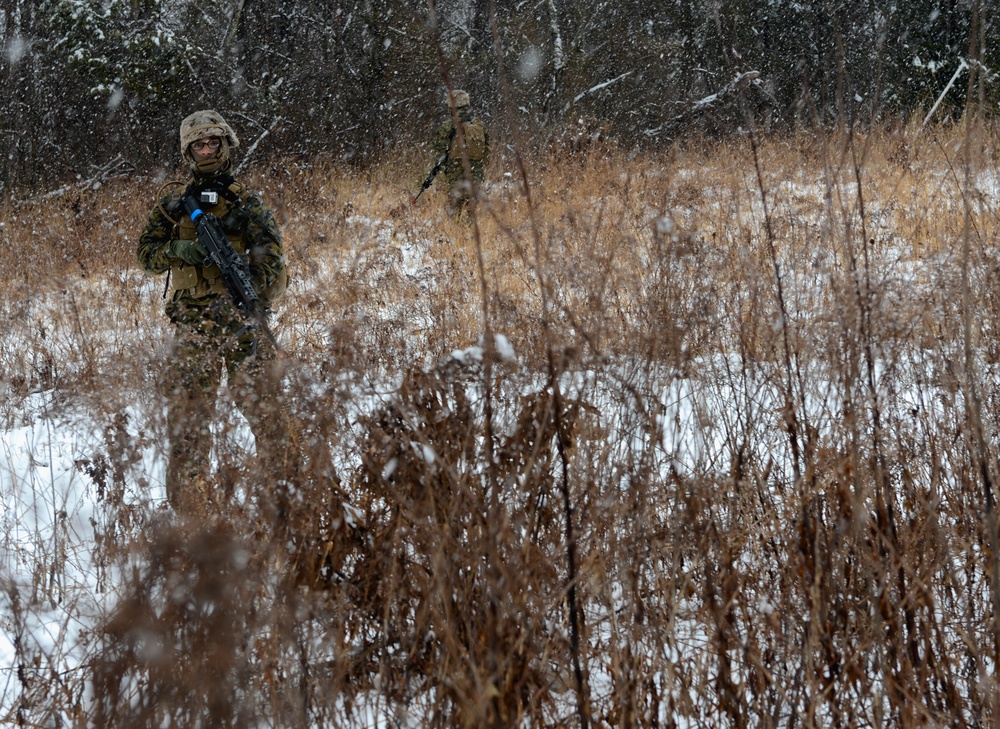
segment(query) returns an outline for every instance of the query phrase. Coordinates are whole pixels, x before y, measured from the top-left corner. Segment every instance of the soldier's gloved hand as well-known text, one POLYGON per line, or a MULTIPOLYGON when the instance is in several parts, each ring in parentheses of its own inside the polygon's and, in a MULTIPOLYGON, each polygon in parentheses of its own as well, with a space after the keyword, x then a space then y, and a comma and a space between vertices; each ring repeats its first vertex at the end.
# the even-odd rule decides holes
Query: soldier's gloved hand
POLYGON ((203 246, 196 240, 175 239, 170 242, 170 251, 176 257, 191 265, 197 266, 203 264, 207 256, 207 252, 203 246))

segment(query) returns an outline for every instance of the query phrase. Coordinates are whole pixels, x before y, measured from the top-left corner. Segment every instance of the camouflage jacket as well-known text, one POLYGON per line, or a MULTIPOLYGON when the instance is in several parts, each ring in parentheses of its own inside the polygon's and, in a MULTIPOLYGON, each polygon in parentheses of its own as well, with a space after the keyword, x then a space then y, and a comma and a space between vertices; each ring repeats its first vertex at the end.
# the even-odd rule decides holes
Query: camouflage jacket
MULTIPOLYGON (((464 176, 462 154, 458 144, 458 137, 453 119, 448 118, 438 129, 435 135, 433 146, 435 157, 439 158, 445 151, 449 154, 446 164, 442 169, 443 177, 452 185, 464 176)), ((484 152, 475 159, 470 155, 469 163, 473 177, 481 183, 485 178, 485 168, 488 163, 490 150, 489 143, 489 135, 482 123, 477 117, 461 119, 467 129, 471 123, 479 126, 484 139, 484 152)))
MULTIPOLYGON (((204 210, 219 217, 229 240, 238 253, 247 255, 252 279, 266 306, 283 292, 287 279, 282 241, 274 215, 257 194, 248 190, 229 176, 193 182, 183 191, 163 198, 150 212, 145 229, 139 238, 137 257, 143 269, 156 276, 170 270, 173 292, 170 304, 207 306, 222 296, 229 296, 218 270, 214 265, 190 266, 171 254, 170 245, 174 239, 193 239, 197 237, 194 224, 181 208, 181 197, 190 191, 198 194, 204 189, 220 190, 218 205, 203 206, 204 210)), ((176 307, 168 304, 168 312, 176 307)))

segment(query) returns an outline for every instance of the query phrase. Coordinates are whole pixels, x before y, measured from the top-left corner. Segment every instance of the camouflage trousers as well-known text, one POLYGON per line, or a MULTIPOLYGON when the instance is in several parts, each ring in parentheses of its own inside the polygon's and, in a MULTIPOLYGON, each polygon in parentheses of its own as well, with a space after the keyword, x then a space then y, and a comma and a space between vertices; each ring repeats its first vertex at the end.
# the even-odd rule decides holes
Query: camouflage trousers
POLYGON ((294 469, 294 453, 288 416, 281 393, 282 370, 273 345, 257 328, 249 326, 228 301, 218 300, 208 308, 173 306, 170 313, 176 329, 165 380, 168 409, 169 454, 166 477, 167 498, 175 510, 191 513, 231 495, 234 478, 219 477, 219 487, 211 488, 210 457, 213 443, 212 426, 217 420, 217 395, 225 372, 229 391, 236 406, 248 422, 255 439, 258 465, 254 472, 271 492, 294 469))
POLYGON ((449 214, 467 220, 468 211, 476 205, 477 190, 482 184, 484 177, 482 167, 473 162, 472 169, 474 183, 466 179, 462 165, 452 165, 446 169, 443 178, 448 189, 449 205, 449 214))

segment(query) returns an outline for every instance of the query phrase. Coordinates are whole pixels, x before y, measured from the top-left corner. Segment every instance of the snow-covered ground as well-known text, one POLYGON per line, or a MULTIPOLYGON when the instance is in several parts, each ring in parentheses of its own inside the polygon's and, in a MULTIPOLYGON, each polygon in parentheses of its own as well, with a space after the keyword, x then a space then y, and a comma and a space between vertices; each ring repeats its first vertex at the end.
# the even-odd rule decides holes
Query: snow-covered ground
MULTIPOLYGON (((110 525, 108 493, 113 483, 123 490, 114 496, 146 519, 165 510, 163 408, 146 368, 159 361, 168 332, 159 317, 161 282, 122 272, 106 281, 81 281, 77 289, 42 292, 18 312, 24 325, 3 335, 4 352, 19 352, 27 394, 6 393, 0 437, 0 493, 4 504, 0 556, 0 719, 14 722, 43 683, 62 675, 68 683, 81 681, 94 646, 93 633, 120 599, 122 561, 106 559, 102 545, 110 525), (63 392, 59 383, 101 381, 121 383, 114 402, 90 399, 87 392, 63 392), (33 342, 20 345, 10 337, 43 329, 49 363, 34 361, 33 342), (86 327, 65 314, 67 304, 88 317, 86 327), (133 291, 127 298, 101 294, 104 286, 133 291), (94 304, 95 298, 118 302, 111 311, 94 304), (115 464, 115 452, 130 457, 115 464), (88 366, 100 375, 86 378, 88 366)), ((587 403, 611 462, 626 464, 633 453, 652 453, 648 466, 667 480, 714 476, 722 481, 733 470, 734 454, 745 446, 744 460, 766 465, 772 481, 792 484, 796 466, 786 413, 793 406, 815 450, 847 447, 840 425, 859 392, 880 408, 881 422, 898 444, 910 440, 915 448, 937 446, 936 432, 958 432, 969 413, 944 372, 960 351, 948 342, 935 351, 904 339, 878 342, 869 381, 846 382, 832 359, 799 343, 792 374, 781 360, 752 361, 735 348, 690 359, 683 370, 613 357, 600 369, 566 372, 560 382, 565 395, 587 403), (643 402, 639 393, 654 393, 654 402, 643 402)), ((423 295, 368 310, 369 323, 389 322, 410 332, 409 351, 427 353, 420 332, 430 327, 438 263, 430 258, 431 232, 401 238, 390 222, 352 216, 347 227, 364 242, 347 262, 331 256, 311 281, 300 281, 291 296, 309 297, 333 280, 339 266, 370 270, 373 281, 403 281, 423 295)), ((955 260, 910 258, 891 234, 890 214, 872 211, 869 233, 881 246, 869 272, 879 285, 878 300, 885 308, 931 302, 915 314, 935 313, 934 288, 955 260)), ((822 319, 837 308, 828 285, 845 267, 833 251, 817 246, 807 258, 782 261, 787 312, 801 330, 822 331, 839 325, 822 319)), ((391 399, 397 378, 375 382, 348 381, 355 419, 391 399)), ((908 479, 954 485, 960 465, 945 451, 931 465, 915 456, 908 479)), ((252 453, 253 440, 243 419, 230 406, 215 432, 230 448, 252 453)), ((313 321, 279 313, 275 327, 281 340, 311 342, 328 336, 313 321)), ((675 662, 679 645, 694 658, 711 639, 704 625, 681 623, 667 651, 675 662)), ((499 332, 494 346, 506 366, 518 368, 515 332, 499 332)), ((483 359, 483 342, 471 341, 450 356, 461 367, 477 367, 483 359)), ((593 690, 599 695, 613 692, 613 680, 597 659, 590 670, 593 690)), ((383 706, 373 699, 371 712, 356 714, 354 726, 381 726, 383 706)), ((822 199, 825 190, 801 185, 787 195, 822 199)), ((991 365, 981 362, 985 391, 990 391, 991 365)), ((774 610, 763 593, 756 607, 765 616, 774 610)), ((71 705, 57 722, 76 726, 71 705)), ((522 381, 542 387, 543 379, 528 373, 522 381)), ((408 718, 394 717, 402 725, 416 726, 416 712, 408 718)), ((855 435, 870 436, 871 423, 861 423, 855 435)), ((777 318, 766 326, 779 333, 783 325, 777 318)), ((352 451, 342 443, 338 458, 352 451)))

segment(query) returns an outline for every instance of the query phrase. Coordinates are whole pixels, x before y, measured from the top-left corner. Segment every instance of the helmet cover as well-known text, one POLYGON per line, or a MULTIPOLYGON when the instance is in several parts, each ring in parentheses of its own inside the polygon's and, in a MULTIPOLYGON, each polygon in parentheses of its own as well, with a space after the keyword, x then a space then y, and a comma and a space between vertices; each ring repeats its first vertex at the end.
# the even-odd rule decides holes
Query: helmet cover
POLYGON ((194 142, 205 137, 220 137, 223 143, 217 156, 212 161, 218 160, 220 166, 228 161, 229 150, 239 146, 239 139, 233 130, 220 114, 213 110, 202 110, 195 112, 188 116, 181 122, 179 134, 182 158, 194 167, 202 163, 196 163, 190 152, 190 145, 194 142))
POLYGON ((455 109, 459 109, 471 106, 470 105, 470 97, 467 91, 455 89, 451 95, 455 109))

